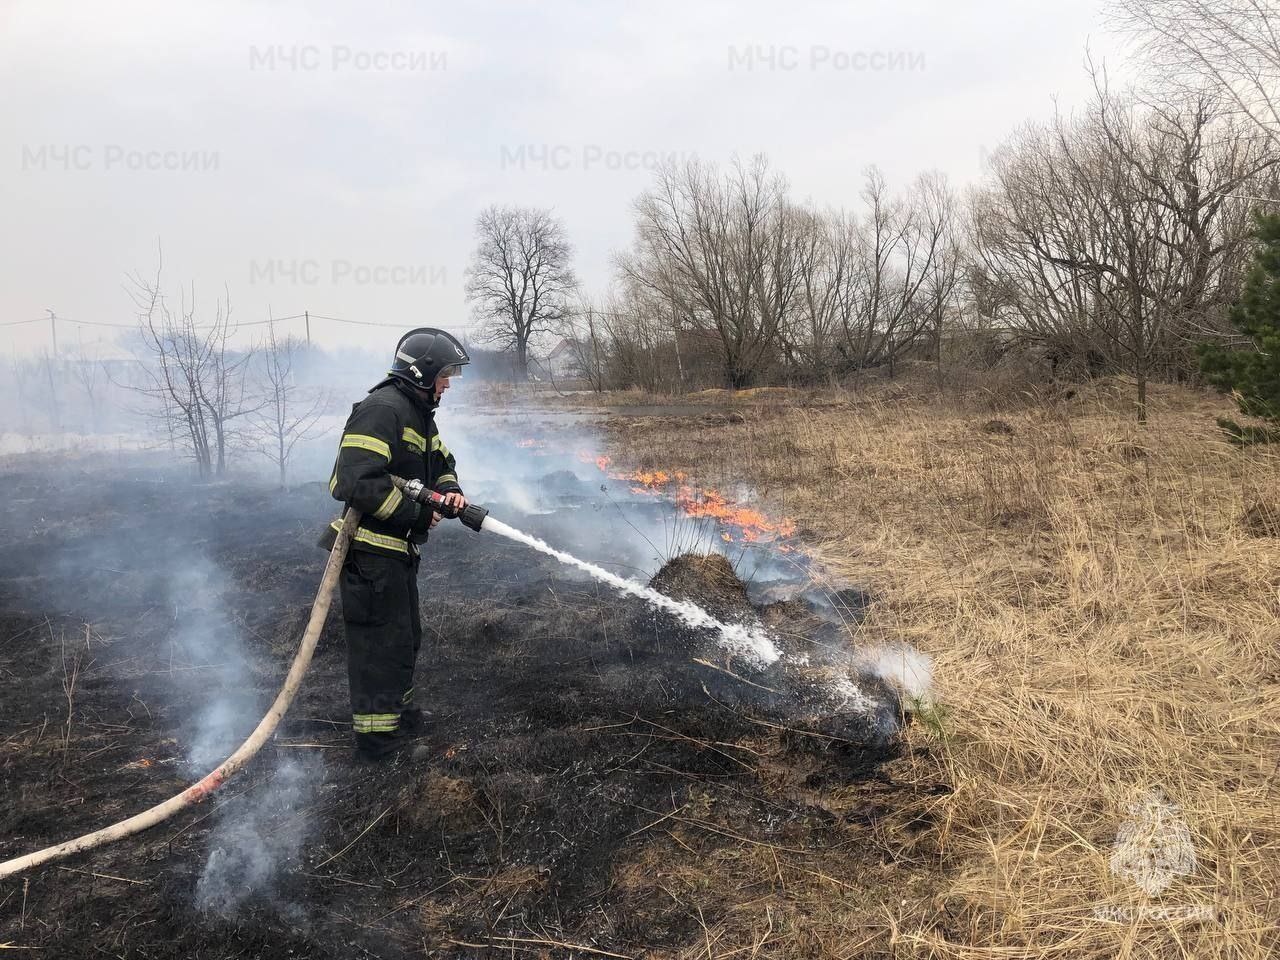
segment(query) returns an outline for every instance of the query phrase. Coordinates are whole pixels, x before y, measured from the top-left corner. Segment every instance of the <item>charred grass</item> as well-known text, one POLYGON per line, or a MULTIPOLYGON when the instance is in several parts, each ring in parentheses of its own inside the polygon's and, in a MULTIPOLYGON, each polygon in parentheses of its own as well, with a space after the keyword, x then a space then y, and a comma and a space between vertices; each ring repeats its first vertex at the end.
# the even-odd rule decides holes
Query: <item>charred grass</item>
MULTIPOLYGON (((934 657, 936 701, 906 735, 913 755, 951 789, 911 799, 880 821, 899 866, 886 877, 828 871, 851 891, 811 874, 795 876, 784 898, 741 903, 758 925, 784 911, 810 934, 807 948, 778 948, 777 956, 857 956, 856 943, 836 931, 885 925, 892 954, 936 958, 1264 958, 1276 953, 1280 881, 1280 541, 1255 519, 1280 505, 1280 461, 1275 450, 1226 444, 1213 421, 1225 406, 1218 398, 1173 386, 1155 391, 1149 426, 1133 423, 1129 385, 1108 381, 1064 392, 939 398, 929 390, 835 394, 743 403, 744 422, 698 427, 639 417, 612 421, 614 459, 640 469, 684 470, 708 486, 750 481, 771 509, 795 518, 831 576, 873 586, 876 599, 856 632, 859 642, 905 640, 934 657), (1181 809, 1196 856, 1195 866, 1152 897, 1109 866, 1120 826, 1152 788, 1181 809), (896 894, 867 897, 861 889, 884 883, 896 894)), ((706 882, 732 885, 726 865, 701 858, 706 882)))
MULTIPOLYGON (((424 760, 372 771, 350 761, 344 648, 339 624, 326 629, 302 691, 273 742, 210 802, 148 832, 0 883, 0 945, 16 954, 55 957, 232 957, 591 956, 666 957, 890 955, 890 911, 933 895, 928 810, 911 802, 940 790, 937 769, 895 739, 858 740, 809 729, 731 676, 733 667, 644 605, 565 574, 555 561, 454 525, 432 539, 422 573, 424 648, 419 674, 421 703, 431 710, 424 760)), ((293 652, 325 557, 313 544, 333 508, 321 483, 282 495, 232 484, 209 486, 10 470, 0 520, 8 548, 0 554, 0 858, 18 855, 119 820, 179 791, 205 771, 185 758, 193 714, 220 687, 236 705, 228 748, 253 728, 293 652), (243 660, 244 670, 220 673, 227 652, 243 660)), ((684 559, 663 571, 664 588, 734 614, 749 601, 724 564, 684 559)), ((762 612, 803 632, 800 612, 780 604, 762 612)), ((557 540, 555 517, 529 518, 531 533, 557 540)))

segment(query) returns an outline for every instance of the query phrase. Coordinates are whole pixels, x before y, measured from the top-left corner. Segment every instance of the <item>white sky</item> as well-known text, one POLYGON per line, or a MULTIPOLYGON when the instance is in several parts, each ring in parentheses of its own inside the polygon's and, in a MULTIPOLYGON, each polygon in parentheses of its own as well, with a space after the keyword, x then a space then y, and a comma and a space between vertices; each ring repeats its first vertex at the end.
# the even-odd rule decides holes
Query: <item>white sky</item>
MULTIPOLYGON (((631 201, 649 182, 642 155, 675 153, 721 162, 762 151, 790 178, 796 196, 827 205, 853 205, 867 164, 878 163, 895 186, 936 167, 960 187, 979 178, 983 157, 1020 123, 1080 104, 1086 95, 1085 48, 1114 63, 1117 45, 1104 29, 1097 0, 891 0, 702 0, 491 2, 465 4, 396 0, 368 2, 17 2, 0 0, 1 190, 5 215, 0 260, 0 323, 44 317, 47 307, 72 320, 130 323, 135 311, 122 285, 126 274, 155 272, 157 242, 163 243, 167 290, 191 283, 207 307, 226 283, 241 321, 303 312, 389 323, 460 328, 468 323, 463 287, 476 212, 492 202, 551 206, 566 222, 587 288, 601 291, 610 280, 612 254, 630 241, 631 201), (168 156, 214 155, 212 169, 130 169, 130 163, 168 156), (386 58, 391 70, 359 69, 365 55, 386 58), (626 154, 632 169, 609 168, 626 154), (292 69, 280 54, 297 50, 292 69), (759 54, 776 51, 774 69, 759 54)), ((396 332, 316 322, 312 334, 324 345, 392 342, 396 332)), ((42 350, 50 342, 47 322, 0 328, 0 352, 42 350)), ((91 340, 108 331, 59 323, 60 341, 91 340)))

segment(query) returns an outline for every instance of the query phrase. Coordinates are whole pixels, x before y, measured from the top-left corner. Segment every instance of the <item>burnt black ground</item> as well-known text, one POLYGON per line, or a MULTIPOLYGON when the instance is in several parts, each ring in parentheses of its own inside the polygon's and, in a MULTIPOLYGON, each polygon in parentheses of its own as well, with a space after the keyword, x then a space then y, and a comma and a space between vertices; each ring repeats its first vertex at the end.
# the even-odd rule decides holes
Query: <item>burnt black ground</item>
MULTIPOLYGON (((337 617, 332 615, 303 689, 273 743, 213 800, 140 836, 0 883, 0 941, 45 957, 386 957, 474 955, 468 944, 509 936, 592 944, 632 955, 697 942, 700 919, 668 898, 637 900, 615 885, 615 866, 652 838, 643 828, 680 806, 693 787, 715 796, 716 820, 751 840, 817 850, 841 845, 845 856, 879 864, 884 855, 823 806, 780 792, 759 758, 794 767, 796 782, 811 787, 862 785, 867 823, 894 798, 895 700, 880 688, 881 723, 850 717, 814 721, 822 708, 790 693, 765 693, 691 661, 717 655, 702 638, 518 545, 449 525, 427 547, 422 583, 426 643, 419 669, 421 700, 432 711, 426 760, 389 769, 357 768, 347 757, 345 652, 337 617), (217 850, 220 861, 271 851, 271 869, 253 885, 243 865, 219 873, 231 897, 201 898, 201 875, 217 850), (842 739, 805 734, 806 725, 842 739)), ((107 479, 85 468, 50 477, 8 470, 0 510, 0 860, 112 823, 176 792, 204 772, 184 761, 206 705, 220 698, 234 703, 233 732, 246 735, 274 695, 301 632, 326 555, 313 544, 334 506, 320 483, 282 494, 262 487, 161 482, 154 469, 107 479), (235 634, 248 673, 220 665, 235 634)), ((555 517, 504 514, 504 518, 568 550, 582 545, 558 540, 555 517)), ((818 632, 802 610, 779 606, 763 614, 795 633, 818 632)), ((708 830, 700 854, 734 841, 708 830)), ((716 921, 713 895, 701 919, 716 921)))

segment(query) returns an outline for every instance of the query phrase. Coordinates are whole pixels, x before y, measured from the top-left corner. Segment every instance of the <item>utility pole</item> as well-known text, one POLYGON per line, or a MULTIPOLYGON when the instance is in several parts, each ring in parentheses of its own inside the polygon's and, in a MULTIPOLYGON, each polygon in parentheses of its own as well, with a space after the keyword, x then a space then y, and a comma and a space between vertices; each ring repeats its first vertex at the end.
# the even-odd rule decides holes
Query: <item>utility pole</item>
POLYGON ((53 365, 60 362, 58 351, 56 327, 56 312, 51 308, 47 308, 51 327, 52 349, 52 356, 46 355, 46 372, 49 383, 50 397, 52 408, 52 422, 55 429, 60 433, 62 428, 58 400, 57 387, 54 376, 53 365))
POLYGON ((309 315, 309 311, 304 311, 307 343, 309 348, 311 347, 311 336, 309 315))

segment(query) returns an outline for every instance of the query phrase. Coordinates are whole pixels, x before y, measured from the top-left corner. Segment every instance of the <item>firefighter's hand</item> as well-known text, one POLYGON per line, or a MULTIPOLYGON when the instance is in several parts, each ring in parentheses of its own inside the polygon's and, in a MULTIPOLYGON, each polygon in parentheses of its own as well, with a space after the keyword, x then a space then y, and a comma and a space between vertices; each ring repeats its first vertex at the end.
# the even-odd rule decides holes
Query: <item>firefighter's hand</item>
POLYGON ((445 503, 460 511, 465 508, 467 504, 467 499, 460 493, 452 492, 443 495, 445 503))
POLYGON ((438 512, 432 511, 432 516, 429 525, 429 529, 433 529, 442 519, 442 515, 438 512))

